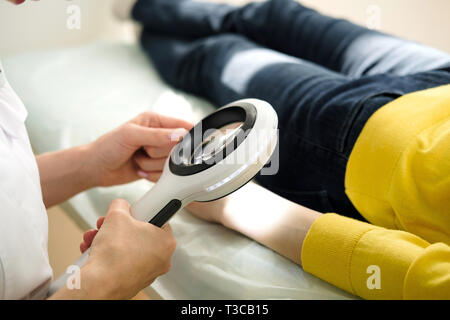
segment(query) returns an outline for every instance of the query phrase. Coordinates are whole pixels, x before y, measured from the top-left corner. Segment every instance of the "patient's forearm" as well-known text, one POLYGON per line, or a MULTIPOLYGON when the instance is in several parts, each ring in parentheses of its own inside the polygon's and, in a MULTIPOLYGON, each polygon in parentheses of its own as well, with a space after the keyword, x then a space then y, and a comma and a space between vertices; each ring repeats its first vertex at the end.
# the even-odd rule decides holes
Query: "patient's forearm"
POLYGON ((62 202, 74 195, 78 193, 94 186, 93 182, 84 165, 87 152, 87 146, 81 146, 65 150, 43 154, 36 157, 39 170, 44 203, 47 208, 62 202))
POLYGON ((234 194, 232 194, 226 202, 221 218, 221 222, 227 227, 237 231, 253 239, 270 248, 293 261, 301 265, 301 250, 303 242, 312 224, 321 214, 292 202, 289 201, 255 184, 250 183, 234 194))

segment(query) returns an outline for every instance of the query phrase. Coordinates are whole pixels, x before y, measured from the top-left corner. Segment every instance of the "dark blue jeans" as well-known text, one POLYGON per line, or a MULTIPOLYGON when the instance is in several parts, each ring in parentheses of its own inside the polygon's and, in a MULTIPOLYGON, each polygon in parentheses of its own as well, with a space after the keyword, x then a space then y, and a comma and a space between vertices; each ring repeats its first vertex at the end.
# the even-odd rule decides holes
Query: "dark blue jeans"
POLYGON ((362 218, 345 194, 344 180, 347 162, 353 147, 366 121, 380 107, 404 94, 450 83, 450 55, 433 49, 361 27, 346 21, 325 16, 292 0, 276 0, 249 4, 243 7, 182 0, 139 0, 133 10, 133 17, 143 24, 142 44, 163 78, 174 87, 205 97, 218 106, 239 99, 251 97, 266 100, 276 109, 279 118, 280 140, 280 170, 275 176, 259 176, 258 180, 265 187, 288 199, 321 212, 335 212, 351 217, 362 218))

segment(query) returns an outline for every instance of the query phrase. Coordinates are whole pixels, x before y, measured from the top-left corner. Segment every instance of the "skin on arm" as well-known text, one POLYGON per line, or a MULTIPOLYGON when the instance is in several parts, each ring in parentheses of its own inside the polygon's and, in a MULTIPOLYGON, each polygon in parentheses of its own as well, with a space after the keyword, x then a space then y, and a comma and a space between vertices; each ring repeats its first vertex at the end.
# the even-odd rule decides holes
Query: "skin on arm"
POLYGON ((303 242, 310 228, 314 222, 321 214, 285 199, 254 183, 249 183, 234 193, 222 199, 207 203, 194 202, 187 207, 195 216, 205 220, 221 224, 226 227, 241 233, 273 250, 301 266, 301 251, 303 242))

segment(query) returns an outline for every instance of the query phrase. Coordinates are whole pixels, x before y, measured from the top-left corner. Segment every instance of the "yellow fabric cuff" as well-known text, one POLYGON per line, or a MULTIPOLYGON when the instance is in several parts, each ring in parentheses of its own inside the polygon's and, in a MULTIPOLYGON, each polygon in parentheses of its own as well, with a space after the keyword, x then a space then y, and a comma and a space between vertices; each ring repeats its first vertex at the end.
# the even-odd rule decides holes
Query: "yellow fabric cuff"
POLYGON ((353 250, 363 234, 377 227, 335 214, 334 214, 324 214, 315 221, 309 231, 303 243, 302 252, 302 263, 304 270, 338 287, 354 294, 356 294, 351 283, 350 268, 353 250))
POLYGON ((302 261, 304 270, 336 286, 366 299, 403 299, 403 294, 405 277, 410 266, 429 244, 425 241, 414 235, 402 231, 390 230, 378 227, 359 221, 334 214, 326 214, 317 219, 312 226, 304 241, 302 251, 302 261))

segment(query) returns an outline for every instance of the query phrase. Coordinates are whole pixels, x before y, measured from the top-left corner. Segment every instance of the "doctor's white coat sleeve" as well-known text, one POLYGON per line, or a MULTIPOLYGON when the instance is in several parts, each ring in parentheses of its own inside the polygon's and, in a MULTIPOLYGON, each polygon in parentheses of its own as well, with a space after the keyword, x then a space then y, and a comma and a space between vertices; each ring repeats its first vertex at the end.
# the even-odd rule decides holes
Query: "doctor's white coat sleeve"
POLYGON ((48 252, 48 222, 45 206, 43 202, 38 169, 30 144, 24 122, 27 116, 25 107, 9 85, 2 70, 0 76, 0 298, 7 299, 20 299, 25 298, 38 299, 46 297, 49 284, 52 278, 52 270, 49 263, 48 252))

